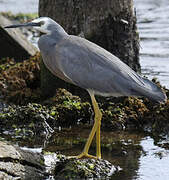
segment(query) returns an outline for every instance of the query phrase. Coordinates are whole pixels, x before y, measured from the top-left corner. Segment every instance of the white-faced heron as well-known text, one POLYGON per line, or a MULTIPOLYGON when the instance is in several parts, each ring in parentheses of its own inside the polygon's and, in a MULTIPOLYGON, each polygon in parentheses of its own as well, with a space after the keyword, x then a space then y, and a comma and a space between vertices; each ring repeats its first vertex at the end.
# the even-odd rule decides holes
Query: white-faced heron
POLYGON ((100 137, 100 130, 102 114, 97 103, 95 98, 95 94, 103 96, 141 96, 146 97, 154 101, 159 102, 164 102, 167 98, 164 92, 158 87, 153 83, 147 79, 142 77, 135 72, 128 66, 115 56, 109 52, 97 45, 83 38, 72 35, 68 35, 62 27, 57 23, 53 20, 47 17, 41 17, 28 23, 8 26, 5 28, 27 27, 31 27, 35 28, 43 33, 38 42, 38 45, 43 58, 44 63, 49 70, 56 76, 65 81, 71 83, 87 90, 91 98, 92 103, 95 114, 95 121, 92 129, 85 146, 83 152, 79 155, 74 157, 81 158, 85 157, 90 158, 101 158, 100 137), (92 141, 95 134, 96 134, 96 156, 89 155, 88 151, 92 141))

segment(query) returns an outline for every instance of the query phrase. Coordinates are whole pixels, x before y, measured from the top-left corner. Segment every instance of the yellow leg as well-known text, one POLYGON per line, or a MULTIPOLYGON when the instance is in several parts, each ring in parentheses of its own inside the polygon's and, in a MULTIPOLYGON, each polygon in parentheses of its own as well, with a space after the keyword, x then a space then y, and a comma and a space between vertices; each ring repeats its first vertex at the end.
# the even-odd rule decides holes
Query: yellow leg
POLYGON ((94 158, 96 159, 101 158, 100 137, 100 128, 102 115, 99 109, 99 107, 97 103, 93 93, 89 92, 90 96, 91 96, 92 104, 94 109, 95 115, 95 120, 94 124, 87 141, 86 143, 83 151, 80 155, 76 156, 72 156, 69 158, 94 158), (89 155, 88 152, 94 136, 95 134, 96 132, 96 156, 89 155))
POLYGON ((97 158, 101 158, 101 151, 100 138, 100 132, 101 122, 102 114, 99 110, 100 117, 98 119, 98 127, 96 131, 96 154, 97 158))

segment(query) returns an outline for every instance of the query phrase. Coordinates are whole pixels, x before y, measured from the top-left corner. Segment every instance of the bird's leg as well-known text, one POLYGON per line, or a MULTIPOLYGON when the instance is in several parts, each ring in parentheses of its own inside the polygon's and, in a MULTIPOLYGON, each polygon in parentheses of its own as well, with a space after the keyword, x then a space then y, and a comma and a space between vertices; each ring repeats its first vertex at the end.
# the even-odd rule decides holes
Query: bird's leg
POLYGON ((100 110, 99 109, 98 107, 98 120, 97 118, 98 123, 98 127, 96 131, 96 154, 97 158, 101 158, 101 152, 100 137, 100 132, 101 122, 102 114, 100 110))
POLYGON ((89 92, 90 96, 91 96, 92 104, 94 109, 95 115, 95 120, 94 124, 87 141, 86 143, 83 151, 80 155, 76 156, 71 156, 74 158, 94 158, 96 159, 101 158, 100 141, 100 127, 102 115, 99 109, 99 107, 97 103, 93 93, 89 92), (96 132, 96 141, 97 147, 96 145, 97 151, 96 156, 89 155, 88 152, 92 141, 95 134, 96 132))
POLYGON ((94 110, 95 114, 95 123, 97 123, 96 136, 96 156, 97 158, 101 158, 101 153, 100 138, 100 128, 101 124, 102 114, 99 108, 98 103, 97 103, 95 98, 93 94, 93 96, 90 94, 94 110))

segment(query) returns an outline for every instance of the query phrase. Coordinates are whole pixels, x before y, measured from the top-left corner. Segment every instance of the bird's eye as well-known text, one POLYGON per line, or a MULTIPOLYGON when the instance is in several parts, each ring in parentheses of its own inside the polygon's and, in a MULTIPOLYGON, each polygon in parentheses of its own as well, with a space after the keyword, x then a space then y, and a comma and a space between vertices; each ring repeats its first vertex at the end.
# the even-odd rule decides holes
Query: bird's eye
POLYGON ((39 21, 41 22, 34 23, 34 26, 39 26, 39 27, 45 24, 45 22, 43 21, 39 21))
POLYGON ((40 26, 44 25, 46 23, 43 21, 41 21, 39 22, 40 26))

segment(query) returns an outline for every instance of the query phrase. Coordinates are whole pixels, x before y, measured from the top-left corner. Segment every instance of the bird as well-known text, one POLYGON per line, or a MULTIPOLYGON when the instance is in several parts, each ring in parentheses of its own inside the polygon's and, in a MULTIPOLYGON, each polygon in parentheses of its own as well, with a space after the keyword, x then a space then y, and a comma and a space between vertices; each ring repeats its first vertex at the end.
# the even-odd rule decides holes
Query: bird
POLYGON ((63 80, 67 82, 75 85, 87 90, 90 96, 95 116, 94 119, 94 124, 88 138, 83 150, 80 154, 72 157, 77 158, 90 158, 101 159, 100 129, 101 125, 102 114, 98 104, 96 100, 95 95, 107 97, 113 96, 114 97, 127 96, 142 97, 146 97, 153 101, 161 103, 161 102, 165 102, 167 98, 166 95, 161 88, 151 81, 137 73, 124 63, 117 57, 103 48, 91 42, 84 38, 73 35, 69 35, 64 29, 64 28, 52 19, 48 17, 39 17, 29 22, 21 24, 9 25, 4 28, 32 27, 41 32, 44 35, 41 35, 38 41, 38 46, 40 50, 44 63, 51 73, 63 80), (95 135, 96 135, 96 156, 89 154, 89 149, 95 135))

